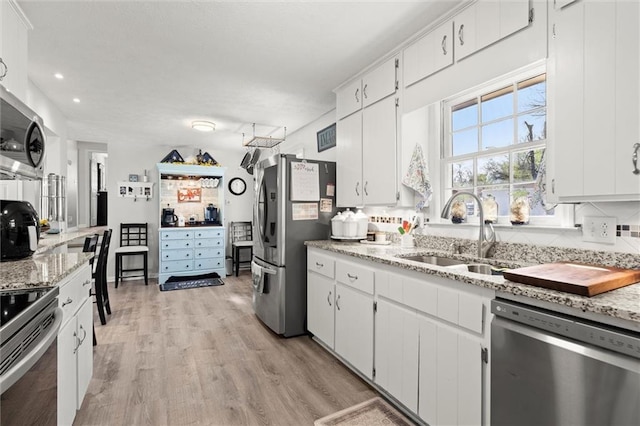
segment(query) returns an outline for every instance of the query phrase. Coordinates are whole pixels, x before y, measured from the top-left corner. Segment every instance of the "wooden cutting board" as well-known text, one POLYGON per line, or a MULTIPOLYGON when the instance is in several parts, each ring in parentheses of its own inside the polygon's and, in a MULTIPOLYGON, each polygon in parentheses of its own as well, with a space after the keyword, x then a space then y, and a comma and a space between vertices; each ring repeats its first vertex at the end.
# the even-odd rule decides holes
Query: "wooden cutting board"
POLYGON ((572 262, 560 262, 554 263, 537 265, 504 271, 503 276, 510 281, 577 294, 589 297, 628 285, 640 282, 640 270, 624 269, 606 266, 594 265, 572 262))

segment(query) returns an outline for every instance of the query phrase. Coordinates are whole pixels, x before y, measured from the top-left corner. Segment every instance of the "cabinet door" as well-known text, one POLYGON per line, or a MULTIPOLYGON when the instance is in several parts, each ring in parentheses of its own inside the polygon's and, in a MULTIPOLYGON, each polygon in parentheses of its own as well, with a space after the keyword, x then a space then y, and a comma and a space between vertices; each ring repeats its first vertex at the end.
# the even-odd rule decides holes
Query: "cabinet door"
POLYGON ((404 85, 407 87, 416 82, 444 68, 453 63, 453 21, 448 21, 443 24, 404 50, 403 59, 403 65, 404 85))
POLYGON ((337 150, 336 154, 337 160, 336 164, 337 194, 336 204, 340 207, 350 207, 362 205, 362 196, 363 192, 362 183, 362 113, 358 112, 337 122, 337 150))
POLYGON ((336 288, 335 313, 335 351, 350 364, 368 378, 372 379, 373 359, 373 297, 337 283, 336 288))
POLYGON ((307 324, 308 330, 329 347, 334 349, 334 314, 335 292, 334 282, 331 278, 312 272, 307 272, 307 324))
POLYGON ((469 336, 450 327, 436 323, 425 317, 418 317, 420 337, 419 378, 419 396, 418 415, 428 424, 466 425, 471 424, 482 424, 482 364, 480 343, 469 336))
POLYGON ((554 197, 578 196, 583 193, 582 177, 584 173, 583 154, 584 127, 582 106, 584 102, 583 94, 584 76, 583 60, 584 52, 583 22, 584 16, 584 2, 577 2, 553 14, 551 41, 552 65, 549 70, 549 87, 550 136, 549 141, 552 145, 553 162, 552 177, 549 187, 554 197))
MULTIPOLYGON (((615 80, 619 83, 615 84, 616 96, 615 118, 616 140, 615 181, 616 195, 629 195, 628 199, 637 199, 640 194, 640 174, 633 174, 633 165, 631 159, 635 143, 640 143, 640 78, 640 50, 637 45, 640 38, 640 1, 619 1, 616 6, 616 63, 614 68, 616 73, 615 80)), ((640 160, 637 165, 640 169, 640 160)))
POLYGON ((514 33, 523 28, 527 27, 529 23, 529 0, 501 0, 499 4, 500 38, 504 38, 514 33))
POLYGON ((362 82, 362 89, 363 107, 369 106, 386 97, 395 93, 397 84, 396 69, 396 58, 391 58, 363 77, 362 82))
POLYGON ((76 353, 78 345, 78 341, 76 329, 77 325, 77 320, 74 316, 60 329, 57 340, 58 350, 58 411, 58 424, 65 425, 71 425, 75 417, 77 405, 77 358, 76 353))
POLYGON ((413 412, 418 412, 418 349, 419 335, 417 314, 413 311, 382 299, 378 299, 375 317, 375 367, 376 371, 375 382, 391 394, 413 412))
POLYGON ((363 110, 362 150, 363 184, 364 205, 395 205, 397 200, 396 152, 397 148, 396 127, 397 129, 396 101, 394 97, 389 97, 363 110))
POLYGON ((78 328, 77 333, 80 340, 79 346, 77 352, 77 403, 76 408, 80 409, 84 397, 88 388, 92 376, 93 370, 93 302, 88 298, 77 313, 78 328))
POLYGON ((455 26, 454 36, 455 48, 454 47, 456 61, 460 60, 476 51, 475 41, 476 23, 476 4, 473 4, 455 16, 454 20, 455 26))
POLYGON ((362 105, 362 84, 360 79, 358 79, 339 90, 336 95, 337 107, 336 106, 337 114, 337 118, 341 119, 361 109, 362 105))

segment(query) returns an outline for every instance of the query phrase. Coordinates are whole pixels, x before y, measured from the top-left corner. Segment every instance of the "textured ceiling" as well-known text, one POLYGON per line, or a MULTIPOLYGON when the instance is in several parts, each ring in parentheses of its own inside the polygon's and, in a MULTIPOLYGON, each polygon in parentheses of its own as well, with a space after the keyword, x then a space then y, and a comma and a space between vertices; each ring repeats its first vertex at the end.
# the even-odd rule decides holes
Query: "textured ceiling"
POLYGON ((29 79, 60 108, 69 121, 69 138, 87 142, 134 141, 139 143, 187 145, 207 140, 231 149, 242 149, 242 132, 249 139, 252 134, 251 123, 256 123, 256 135, 281 137, 284 125, 290 133, 336 107, 333 89, 440 16, 459 4, 457 0, 394 2, 280 1, 25 1, 17 1, 35 28, 29 33, 29 79), (216 133, 201 134, 190 129, 189 124, 195 118, 217 123, 216 133), (55 72, 63 73, 64 81, 53 78, 55 72), (82 101, 77 104, 72 101, 75 96, 82 101))

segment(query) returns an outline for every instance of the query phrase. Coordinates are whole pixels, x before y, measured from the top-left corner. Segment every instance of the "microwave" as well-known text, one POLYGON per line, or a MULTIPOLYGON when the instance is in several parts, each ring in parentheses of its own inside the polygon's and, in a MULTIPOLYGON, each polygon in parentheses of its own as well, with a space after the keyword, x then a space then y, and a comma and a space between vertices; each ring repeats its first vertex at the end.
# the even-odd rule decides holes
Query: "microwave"
POLYGON ((43 120, 9 91, 0 84, 0 179, 41 179, 43 176, 45 148, 45 136, 43 120))

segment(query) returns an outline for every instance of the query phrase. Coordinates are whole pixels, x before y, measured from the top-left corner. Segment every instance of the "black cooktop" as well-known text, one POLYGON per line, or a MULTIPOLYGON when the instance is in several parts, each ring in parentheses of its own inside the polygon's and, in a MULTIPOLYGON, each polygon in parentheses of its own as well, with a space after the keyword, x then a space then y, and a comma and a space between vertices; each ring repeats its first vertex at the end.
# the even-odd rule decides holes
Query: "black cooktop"
POLYGON ((51 295, 50 292, 56 288, 50 287, 52 288, 43 288, 12 290, 4 290, 0 292, 0 304, 1 308, 0 317, 0 326, 3 326, 8 323, 30 307, 37 304, 48 295, 55 297, 58 291, 54 291, 55 294, 51 295))

